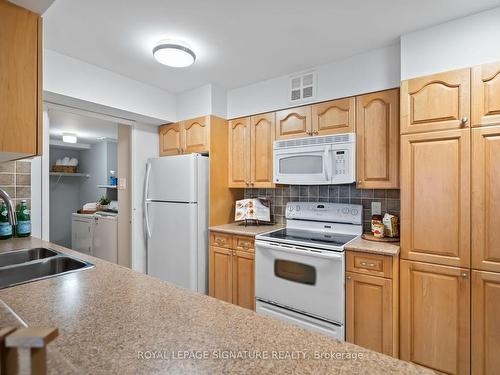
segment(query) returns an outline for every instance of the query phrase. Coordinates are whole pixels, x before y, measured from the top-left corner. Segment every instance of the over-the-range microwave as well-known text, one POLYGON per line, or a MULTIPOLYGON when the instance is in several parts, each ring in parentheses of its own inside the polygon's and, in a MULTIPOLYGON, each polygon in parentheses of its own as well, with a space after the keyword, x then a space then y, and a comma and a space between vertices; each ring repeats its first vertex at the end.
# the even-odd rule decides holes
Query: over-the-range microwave
POLYGON ((273 171, 274 182, 278 184, 309 185, 332 184, 347 184, 355 181, 356 145, 355 133, 345 133, 341 134, 291 139, 274 141, 273 148, 273 171))

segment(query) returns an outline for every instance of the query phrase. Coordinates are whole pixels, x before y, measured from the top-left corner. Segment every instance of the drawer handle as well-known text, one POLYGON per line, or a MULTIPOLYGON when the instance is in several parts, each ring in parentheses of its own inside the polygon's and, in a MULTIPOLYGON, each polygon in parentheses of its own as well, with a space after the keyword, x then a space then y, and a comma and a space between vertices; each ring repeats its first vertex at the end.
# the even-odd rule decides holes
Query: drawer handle
POLYGON ((218 245, 225 244, 225 240, 218 238, 215 240, 218 245))
POLYGON ((245 248, 249 248, 250 247, 250 243, 248 242, 240 242, 241 247, 245 248))
POLYGON ((362 266, 375 267, 375 264, 373 263, 361 262, 361 264, 362 266))

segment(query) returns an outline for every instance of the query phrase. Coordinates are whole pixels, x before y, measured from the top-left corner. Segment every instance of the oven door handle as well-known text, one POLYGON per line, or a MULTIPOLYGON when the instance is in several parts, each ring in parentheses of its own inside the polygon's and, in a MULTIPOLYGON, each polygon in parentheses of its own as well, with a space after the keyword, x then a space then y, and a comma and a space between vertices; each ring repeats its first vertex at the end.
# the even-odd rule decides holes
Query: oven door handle
POLYGON ((263 248, 271 250, 275 250, 283 252, 302 255, 306 255, 318 258, 334 259, 343 260, 343 252, 328 251, 324 251, 304 248, 302 247, 290 246, 272 243, 261 241, 255 241, 256 248, 263 248))

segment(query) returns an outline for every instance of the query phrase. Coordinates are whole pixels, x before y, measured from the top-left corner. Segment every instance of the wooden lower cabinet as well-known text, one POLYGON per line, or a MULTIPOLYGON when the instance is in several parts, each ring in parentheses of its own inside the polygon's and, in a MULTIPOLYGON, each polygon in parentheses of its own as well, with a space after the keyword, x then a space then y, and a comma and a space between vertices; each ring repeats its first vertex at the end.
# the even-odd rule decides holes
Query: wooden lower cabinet
POLYGON ((218 299, 250 309, 255 310, 255 290, 254 251, 254 239, 253 237, 224 234, 212 231, 210 235, 209 274, 209 295, 218 299))
POLYGON ((500 370, 500 273, 476 271, 472 271, 472 325, 471 329, 472 339, 471 353, 472 357, 472 375, 489 375, 498 374, 500 370))
POLYGON ((400 359, 412 362, 446 374, 470 374, 470 286, 470 270, 462 268, 445 266, 402 260, 400 266, 400 359))
POLYGON ((388 256, 351 251, 346 251, 346 340, 357 345, 398 358, 398 341, 399 337, 398 328, 398 257, 388 256))

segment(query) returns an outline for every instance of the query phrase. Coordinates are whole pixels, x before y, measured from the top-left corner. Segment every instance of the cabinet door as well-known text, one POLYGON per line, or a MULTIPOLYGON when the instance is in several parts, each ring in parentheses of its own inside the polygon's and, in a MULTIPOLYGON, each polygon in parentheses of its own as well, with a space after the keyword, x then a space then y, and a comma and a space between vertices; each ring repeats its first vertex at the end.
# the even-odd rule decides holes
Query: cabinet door
POLYGON ((210 248, 210 257, 209 261, 210 265, 209 274, 209 295, 216 298, 227 302, 232 303, 233 299, 233 291, 232 293, 233 286, 232 282, 233 278, 232 249, 221 248, 212 246, 210 248))
POLYGON ((500 366, 500 291, 500 274, 496 273, 472 271, 472 338, 471 342, 472 346, 472 374, 477 375, 489 375, 498 374, 500 366))
POLYGON ((500 63, 492 63, 473 67, 471 71, 472 93, 471 92, 472 109, 472 126, 482 126, 487 125, 500 124, 500 63))
POLYGON ((472 130, 471 195, 471 205, 472 264, 473 268, 483 270, 500 272, 500 146, 500 126, 478 128, 472 130))
POLYGON ((276 112, 276 139, 283 139, 305 137, 312 135, 311 116, 311 106, 305 106, 296 108, 288 109, 276 112))
POLYGON ((409 80, 401 82, 401 134, 460 128, 469 126, 470 108, 470 69, 467 68, 409 80))
POLYGON ((470 368, 470 278, 468 269, 434 265, 416 262, 401 261, 400 286, 400 359, 413 362, 447 374, 469 374, 470 368))
POLYGON ((255 283, 254 272, 254 254, 249 252, 234 250, 233 261, 233 303, 248 309, 255 310, 255 294, 254 287, 255 283))
POLYGON ((319 103, 312 106, 312 129, 313 135, 325 135, 341 133, 355 132, 355 100, 354 96, 349 98, 339 99, 323 103, 319 103))
POLYGON ((262 115, 252 116, 250 122, 250 181, 251 187, 266 188, 270 188, 274 187, 273 178, 273 142, 275 138, 275 113, 268 113, 262 115))
POLYGON ((181 122, 183 126, 182 153, 198 153, 209 152, 210 128, 209 126, 210 122, 210 116, 205 116, 181 122))
POLYGON ((181 153, 181 123, 176 123, 174 124, 162 125, 160 128, 160 156, 176 155, 181 153))
POLYGON ((228 131, 229 131, 228 139, 229 155, 228 180, 228 184, 230 188, 242 188, 249 187, 251 178, 250 173, 250 118, 248 117, 229 121, 228 131))
POLYGON ((356 98, 357 117, 356 121, 357 145, 357 188, 380 189, 399 188, 399 89, 385 91, 363 95, 356 98))
POLYGON ((346 272, 346 335, 347 341, 366 348, 389 355, 393 355, 393 316, 392 287, 392 280, 379 277, 346 272))
POLYGON ((0 1, 0 8, 0 109, 0 153, 9 153, 2 156, 2 160, 14 159, 42 153, 37 147, 38 139, 41 135, 41 120, 38 115, 41 111, 41 35, 41 23, 37 14, 5 1, 0 1))
POLYGON ((401 173, 401 258, 447 265, 469 267, 470 261, 470 129, 464 129, 402 136, 401 173))

